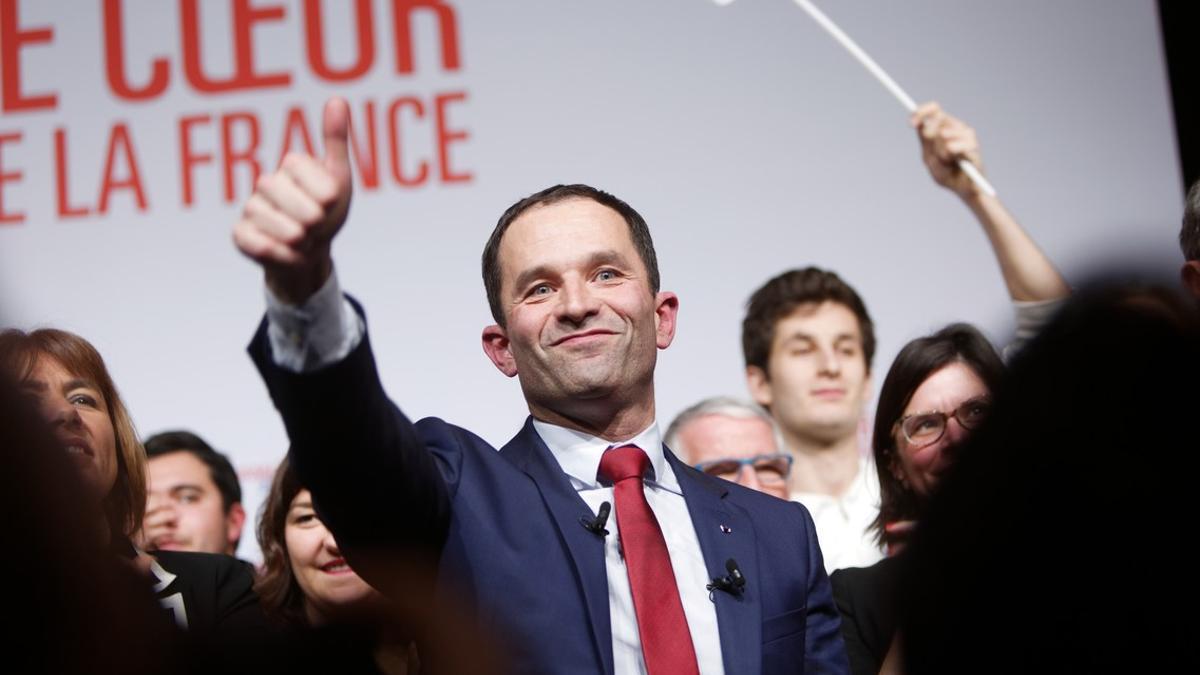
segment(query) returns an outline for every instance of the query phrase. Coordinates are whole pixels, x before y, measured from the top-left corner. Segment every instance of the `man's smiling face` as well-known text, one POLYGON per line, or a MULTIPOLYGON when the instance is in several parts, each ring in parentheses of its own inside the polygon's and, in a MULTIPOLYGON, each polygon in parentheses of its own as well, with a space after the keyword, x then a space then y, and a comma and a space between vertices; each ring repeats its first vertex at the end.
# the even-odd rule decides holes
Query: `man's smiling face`
POLYGON ((614 210, 587 198, 573 198, 532 207, 511 223, 500 244, 501 296, 506 322, 499 340, 485 343, 494 362, 507 376, 520 375, 521 386, 532 408, 566 411, 574 402, 651 390, 657 350, 668 346, 673 336, 676 301, 673 293, 652 294, 646 268, 633 244, 626 221, 614 210))

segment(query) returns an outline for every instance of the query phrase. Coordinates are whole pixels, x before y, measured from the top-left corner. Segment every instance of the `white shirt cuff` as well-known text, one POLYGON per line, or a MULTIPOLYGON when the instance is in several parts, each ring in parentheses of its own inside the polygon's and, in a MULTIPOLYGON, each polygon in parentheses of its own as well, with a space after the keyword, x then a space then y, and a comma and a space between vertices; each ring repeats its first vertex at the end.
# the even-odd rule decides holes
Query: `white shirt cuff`
POLYGON ((283 369, 298 373, 316 370, 342 360, 360 343, 365 332, 364 322, 342 293, 334 270, 319 290, 298 306, 287 304, 274 295, 268 287, 265 291, 267 307, 268 328, 267 333, 275 364, 283 369))

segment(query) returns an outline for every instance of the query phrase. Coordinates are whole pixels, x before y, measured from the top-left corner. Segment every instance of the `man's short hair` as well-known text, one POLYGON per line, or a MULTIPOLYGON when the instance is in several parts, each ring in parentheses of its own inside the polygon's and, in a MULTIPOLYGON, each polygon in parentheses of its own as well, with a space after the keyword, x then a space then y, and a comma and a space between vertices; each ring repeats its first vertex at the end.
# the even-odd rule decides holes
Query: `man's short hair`
POLYGON ((242 494, 236 471, 227 457, 213 448, 199 436, 191 432, 183 430, 172 430, 153 435, 146 439, 143 443, 148 459, 178 452, 189 452, 208 467, 211 479, 221 494, 224 512, 228 513, 233 504, 242 502, 242 494))
POLYGON ((742 324, 742 345, 746 366, 755 366, 767 373, 772 343, 777 323, 789 315, 799 306, 811 303, 833 302, 847 307, 857 318, 862 338, 862 345, 867 371, 869 373, 876 346, 873 323, 862 300, 854 289, 833 272, 810 266, 806 268, 787 271, 771 279, 753 293, 747 304, 747 312, 742 324))
POLYGON ((1185 260, 1192 261, 1200 261, 1200 179, 1189 188, 1185 201, 1185 205, 1179 237, 1180 246, 1185 260))
POLYGON ((502 237, 512 222, 532 207, 552 204, 574 198, 589 199, 612 209, 622 216, 628 225, 632 242, 648 272, 648 281, 652 294, 657 294, 660 288, 660 279, 655 250, 647 224, 640 214, 625 202, 611 194, 584 184, 560 184, 543 190, 527 197, 510 206, 500 218, 485 247, 482 257, 482 274, 490 310, 496 323, 503 328, 506 324, 501 296, 501 272, 499 262, 499 250, 502 237))
POLYGON ((687 456, 688 452, 684 448, 680 435, 688 423, 701 417, 712 415, 741 419, 761 419, 769 425, 774 435, 778 435, 774 422, 770 415, 760 406, 731 397, 718 396, 705 399, 680 412, 670 424, 664 436, 664 443, 680 455, 687 456))

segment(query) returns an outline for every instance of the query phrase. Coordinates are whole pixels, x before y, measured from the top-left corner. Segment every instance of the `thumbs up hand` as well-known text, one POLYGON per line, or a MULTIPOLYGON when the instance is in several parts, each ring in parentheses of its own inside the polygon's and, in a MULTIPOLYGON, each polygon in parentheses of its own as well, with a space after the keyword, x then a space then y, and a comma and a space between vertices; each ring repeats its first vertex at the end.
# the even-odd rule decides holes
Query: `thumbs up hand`
POLYGON ((331 242, 346 220, 352 189, 348 149, 349 108, 345 100, 333 97, 325 105, 323 119, 324 156, 320 159, 298 154, 289 154, 276 172, 261 176, 233 231, 233 240, 239 251, 263 266, 267 285, 278 298, 288 304, 299 305, 323 285, 332 270, 331 242))

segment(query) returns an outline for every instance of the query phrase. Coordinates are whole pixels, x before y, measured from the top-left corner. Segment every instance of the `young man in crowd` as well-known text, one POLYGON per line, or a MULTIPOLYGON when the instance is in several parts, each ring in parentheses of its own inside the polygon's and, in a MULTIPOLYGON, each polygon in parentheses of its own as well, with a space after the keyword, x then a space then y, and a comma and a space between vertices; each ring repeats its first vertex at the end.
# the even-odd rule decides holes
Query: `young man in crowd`
POLYGON ((168 431, 148 437, 144 443, 148 459, 147 488, 147 509, 143 527, 143 544, 146 550, 175 550, 235 555, 246 518, 238 477, 228 458, 215 450, 199 436, 189 431, 168 431))
POLYGON ((872 391, 871 364, 875 349, 874 325, 858 293, 835 273, 815 267, 789 271, 770 280, 752 295, 743 324, 743 349, 748 384, 752 397, 772 414, 793 464, 789 486, 790 498, 804 504, 814 516, 827 570, 872 564, 884 555, 868 529, 879 509, 878 477, 867 455, 860 450, 860 423, 872 391))

